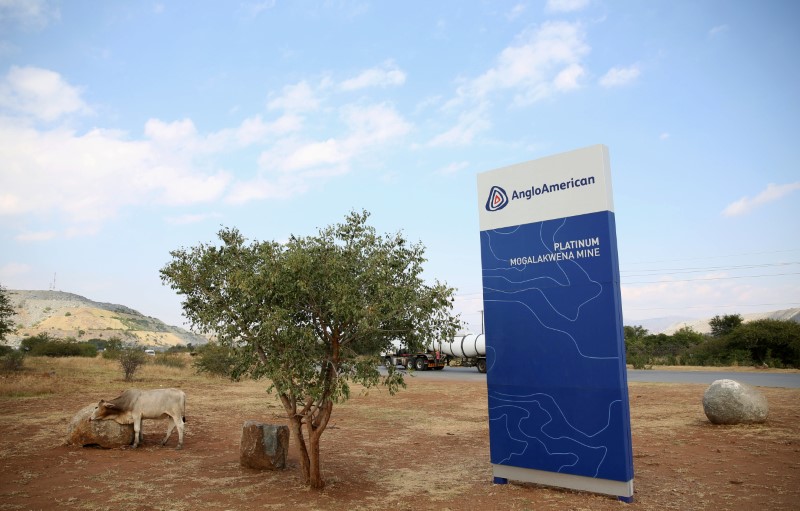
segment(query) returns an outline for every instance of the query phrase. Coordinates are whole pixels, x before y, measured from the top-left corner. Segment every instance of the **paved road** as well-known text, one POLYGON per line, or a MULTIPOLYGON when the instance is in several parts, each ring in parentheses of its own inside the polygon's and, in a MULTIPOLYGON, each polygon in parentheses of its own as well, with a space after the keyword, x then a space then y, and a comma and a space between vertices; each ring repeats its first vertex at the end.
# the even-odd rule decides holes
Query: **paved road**
MULTIPOLYGON (((698 371, 628 370, 628 382, 639 382, 680 383, 709 384, 718 379, 731 379, 754 386, 771 387, 800 388, 800 373, 741 372, 715 371, 698 371)), ((426 380, 469 381, 485 381, 486 375, 478 373, 476 368, 456 367, 447 367, 439 371, 413 371, 414 377, 426 380)))

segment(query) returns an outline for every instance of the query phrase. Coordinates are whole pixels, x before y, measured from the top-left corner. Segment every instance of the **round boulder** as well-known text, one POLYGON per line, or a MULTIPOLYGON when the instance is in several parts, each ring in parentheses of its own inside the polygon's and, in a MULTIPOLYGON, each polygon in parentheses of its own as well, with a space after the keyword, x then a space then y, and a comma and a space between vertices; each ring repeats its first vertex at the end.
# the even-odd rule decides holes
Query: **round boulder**
POLYGON ((751 386, 729 379, 715 380, 704 393, 703 402, 704 412, 712 424, 743 424, 762 423, 766 421, 768 414, 768 401, 761 391, 751 386))
POLYGON ((73 418, 67 426, 67 445, 88 446, 92 445, 107 448, 116 448, 131 445, 134 438, 134 429, 133 424, 120 424, 113 420, 89 420, 97 404, 91 404, 80 410, 73 418))

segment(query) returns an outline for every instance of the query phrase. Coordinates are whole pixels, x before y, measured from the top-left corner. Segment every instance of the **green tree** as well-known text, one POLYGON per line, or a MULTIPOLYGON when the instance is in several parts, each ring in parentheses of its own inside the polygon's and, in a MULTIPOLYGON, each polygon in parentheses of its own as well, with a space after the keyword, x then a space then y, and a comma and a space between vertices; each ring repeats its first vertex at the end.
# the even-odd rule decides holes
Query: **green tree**
POLYGON ((732 315, 727 315, 721 316, 717 315, 708 322, 711 329, 711 336, 717 338, 726 336, 743 323, 743 317, 737 313, 732 315))
POLYGON ((118 360, 124 376, 125 381, 131 381, 137 371, 146 361, 146 356, 144 352, 137 347, 127 347, 120 350, 118 360))
POLYGON ((785 320, 761 319, 740 325, 726 336, 728 350, 743 350, 749 352, 752 361, 759 364, 782 365, 800 367, 800 323, 785 320))
POLYGON ((5 288, 0 284, 0 343, 5 343, 6 337, 7 334, 11 334, 15 332, 14 324, 11 318, 15 315, 14 307, 12 307, 10 299, 5 288))
POLYGON ((184 296, 182 306, 193 327, 216 334, 220 344, 234 349, 237 358, 230 374, 235 377, 269 378, 287 414, 290 430, 299 447, 305 482, 315 489, 325 486, 320 471, 320 438, 328 424, 335 403, 348 399, 350 391, 348 382, 356 382, 368 387, 384 384, 392 394, 404 386, 402 375, 391 367, 385 377, 378 370, 380 352, 389 349, 394 338, 413 350, 423 349, 425 341, 453 336, 460 324, 452 314, 453 289, 441 283, 427 284, 422 278, 424 247, 419 243, 410 245, 401 233, 381 236, 367 222, 368 212, 352 213, 341 223, 320 230, 316 236, 291 237, 287 243, 249 242, 235 229, 220 230, 221 247, 207 244, 171 252, 172 261, 161 270, 162 280, 184 296))
POLYGON ((626 361, 633 366, 634 369, 651 369, 652 350, 646 340, 648 336, 648 330, 639 325, 635 326, 626 326, 623 327, 626 350, 626 361))

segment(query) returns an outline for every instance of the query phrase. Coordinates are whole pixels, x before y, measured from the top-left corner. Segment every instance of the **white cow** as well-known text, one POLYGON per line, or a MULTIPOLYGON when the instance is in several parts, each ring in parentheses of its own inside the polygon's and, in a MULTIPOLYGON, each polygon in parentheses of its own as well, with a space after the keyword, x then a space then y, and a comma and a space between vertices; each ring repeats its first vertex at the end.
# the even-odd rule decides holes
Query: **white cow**
POLYGON ((141 419, 161 419, 172 418, 167 433, 161 445, 165 445, 173 430, 177 426, 179 441, 176 449, 181 449, 183 444, 185 416, 185 395, 183 391, 173 388, 149 390, 130 389, 126 390, 118 397, 109 401, 101 400, 89 420, 111 419, 121 424, 134 424, 134 440, 133 447, 137 448, 142 438, 141 419))

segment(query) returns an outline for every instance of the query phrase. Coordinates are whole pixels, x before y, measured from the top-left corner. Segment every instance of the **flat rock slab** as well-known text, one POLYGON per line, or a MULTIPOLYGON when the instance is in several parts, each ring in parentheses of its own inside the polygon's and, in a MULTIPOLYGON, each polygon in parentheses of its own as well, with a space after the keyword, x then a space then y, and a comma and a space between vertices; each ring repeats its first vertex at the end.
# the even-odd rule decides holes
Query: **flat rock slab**
POLYGON ((289 444, 289 430, 287 426, 270 425, 252 420, 248 420, 243 423, 240 447, 240 463, 242 467, 264 470, 273 470, 285 468, 289 444))
POLYGON ((97 446, 105 448, 117 448, 131 445, 134 438, 134 429, 133 424, 119 424, 112 420, 89 420, 97 404, 91 404, 80 410, 72 419, 67 427, 67 437, 66 441, 68 445, 91 446, 97 446))
POLYGON ((715 380, 704 393, 703 402, 704 413, 713 424, 745 424, 762 423, 766 421, 768 414, 768 401, 761 391, 752 386, 728 379, 715 380))

